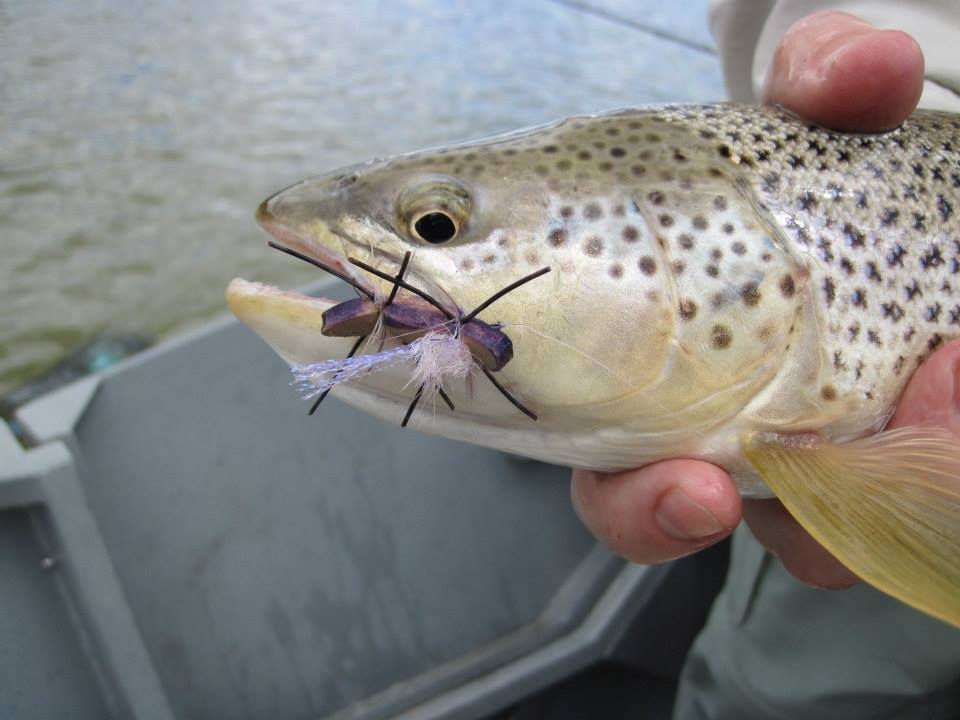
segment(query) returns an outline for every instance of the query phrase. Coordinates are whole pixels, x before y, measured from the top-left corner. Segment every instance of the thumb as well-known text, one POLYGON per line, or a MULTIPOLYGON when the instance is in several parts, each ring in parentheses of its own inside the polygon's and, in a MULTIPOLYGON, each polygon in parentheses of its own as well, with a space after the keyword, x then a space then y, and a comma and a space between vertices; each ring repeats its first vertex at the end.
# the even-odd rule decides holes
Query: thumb
POLYGON ((854 16, 842 12, 826 11, 813 14, 797 22, 788 29, 775 51, 764 89, 764 102, 781 104, 808 120, 842 131, 877 132, 898 126, 915 109, 923 88, 924 61, 920 47, 908 34, 899 31, 878 29, 854 16))

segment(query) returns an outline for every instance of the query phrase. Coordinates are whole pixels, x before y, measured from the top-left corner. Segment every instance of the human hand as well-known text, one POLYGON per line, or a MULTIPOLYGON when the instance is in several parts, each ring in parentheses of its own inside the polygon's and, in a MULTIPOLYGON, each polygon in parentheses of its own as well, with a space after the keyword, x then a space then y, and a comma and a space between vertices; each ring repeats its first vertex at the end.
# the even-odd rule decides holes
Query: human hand
MULTIPOLYGON (((698 551, 728 536, 743 517, 759 541, 775 554, 793 575, 806 583, 827 588, 847 588, 860 580, 804 531, 777 500, 741 500, 729 476, 721 468, 701 461, 680 459, 661 462, 636 470, 613 474, 573 470, 571 495, 579 516, 598 538, 622 556, 639 563, 661 562, 698 551)), ((877 29, 847 13, 828 11, 802 18, 787 31, 775 53, 764 91, 764 102, 780 104, 813 121, 843 131, 878 132, 898 125, 916 106, 923 84, 923 56, 915 41, 903 32, 877 29)), ((960 340, 939 350, 917 371, 906 390, 889 427, 921 423, 942 425, 960 436, 960 340)))

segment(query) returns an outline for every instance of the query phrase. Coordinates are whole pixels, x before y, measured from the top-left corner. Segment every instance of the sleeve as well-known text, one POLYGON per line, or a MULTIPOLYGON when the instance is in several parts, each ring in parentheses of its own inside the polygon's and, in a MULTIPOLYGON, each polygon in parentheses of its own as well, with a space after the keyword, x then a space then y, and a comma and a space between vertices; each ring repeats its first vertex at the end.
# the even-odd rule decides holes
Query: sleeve
POLYGON ((811 13, 828 9, 841 10, 858 16, 879 27, 903 30, 915 38, 923 50, 926 64, 924 89, 920 104, 925 107, 960 111, 960 63, 956 62, 956 46, 960 37, 960 3, 956 0, 913 0, 909 3, 896 0, 711 0, 710 26, 719 48, 727 90, 731 99, 739 101, 759 101, 764 77, 776 46, 783 34, 794 22, 811 13))

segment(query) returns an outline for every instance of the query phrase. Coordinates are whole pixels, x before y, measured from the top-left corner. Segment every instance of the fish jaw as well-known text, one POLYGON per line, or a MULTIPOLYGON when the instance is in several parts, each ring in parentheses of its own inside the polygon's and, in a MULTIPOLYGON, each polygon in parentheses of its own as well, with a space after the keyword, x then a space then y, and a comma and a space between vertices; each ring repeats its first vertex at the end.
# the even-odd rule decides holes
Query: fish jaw
POLYGON ((327 337, 322 334, 323 313, 336 302, 325 298, 315 298, 298 292, 284 291, 269 285, 237 278, 229 283, 226 293, 226 299, 231 312, 259 336, 289 365, 309 364, 336 357, 347 352, 351 344, 350 338, 327 337))
MULTIPOLYGON (((236 278, 229 285, 226 292, 227 305, 239 319, 264 340, 291 369, 346 357, 356 342, 357 338, 322 335, 323 313, 335 305, 337 301, 284 290, 265 284, 236 278)), ((355 406, 382 419, 399 423, 411 400, 410 368, 400 364, 337 386, 333 393, 355 406)), ((386 347, 397 346, 396 342, 384 338, 386 347)), ((312 399, 314 394, 307 393, 307 398, 312 399)), ((417 428, 419 423, 410 423, 417 428)), ((438 407, 437 412, 445 412, 438 407)))

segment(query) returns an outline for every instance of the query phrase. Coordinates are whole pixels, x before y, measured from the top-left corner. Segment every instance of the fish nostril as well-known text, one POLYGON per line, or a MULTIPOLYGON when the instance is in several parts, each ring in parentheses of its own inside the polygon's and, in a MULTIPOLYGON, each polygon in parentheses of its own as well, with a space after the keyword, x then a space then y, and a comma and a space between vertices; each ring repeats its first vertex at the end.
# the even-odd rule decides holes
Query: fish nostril
POLYGON ((342 190, 350 187, 356 183, 358 179, 358 175, 354 173, 350 174, 342 175, 333 179, 331 183, 331 188, 334 190, 342 190))

